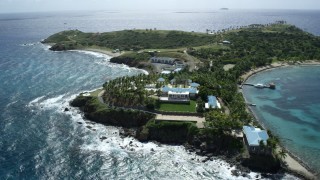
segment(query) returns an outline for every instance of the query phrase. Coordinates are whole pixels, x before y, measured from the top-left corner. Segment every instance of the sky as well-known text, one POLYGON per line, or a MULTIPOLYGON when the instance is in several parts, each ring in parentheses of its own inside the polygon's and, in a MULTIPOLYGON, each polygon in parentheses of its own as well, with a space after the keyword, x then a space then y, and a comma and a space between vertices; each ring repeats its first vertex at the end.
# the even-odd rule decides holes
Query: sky
POLYGON ((78 10, 114 10, 118 11, 125 10, 142 10, 146 11, 161 10, 212 10, 226 7, 230 9, 320 9, 320 0, 0 0, 0 13, 27 12, 42 12, 55 11, 78 10))

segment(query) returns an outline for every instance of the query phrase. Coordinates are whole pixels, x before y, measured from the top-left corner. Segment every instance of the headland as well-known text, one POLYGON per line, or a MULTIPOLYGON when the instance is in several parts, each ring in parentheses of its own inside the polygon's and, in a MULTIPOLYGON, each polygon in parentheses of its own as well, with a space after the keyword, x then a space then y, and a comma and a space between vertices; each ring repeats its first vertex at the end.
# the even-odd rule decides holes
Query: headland
POLYGON ((85 33, 78 30, 60 32, 43 41, 43 43, 55 43, 50 50, 59 51, 79 49, 98 52, 113 56, 113 58, 109 61, 147 70, 152 74, 118 78, 105 83, 101 92, 90 94, 80 94, 70 105, 78 107, 83 111, 86 118, 104 124, 126 127, 123 135, 129 135, 135 137, 141 141, 155 141, 171 144, 184 144, 190 151, 194 151, 198 154, 207 156, 208 160, 214 156, 220 156, 239 168, 233 174, 245 176, 249 169, 265 173, 274 173, 281 172, 286 168, 283 163, 287 163, 297 173, 309 179, 313 179, 312 173, 302 169, 298 162, 289 158, 287 153, 279 149, 279 144, 277 138, 270 131, 264 131, 261 125, 247 109, 246 103, 241 93, 238 92, 238 86, 251 75, 267 69, 284 66, 290 61, 295 62, 305 61, 309 59, 320 59, 320 38, 282 21, 274 23, 265 25, 257 24, 239 28, 222 30, 215 33, 202 33, 175 31, 161 31, 153 29, 139 30, 129 30, 105 33, 85 33), (245 126, 256 127, 268 134, 268 138, 262 139, 254 146, 249 145, 248 136, 242 131, 245 126), (202 120, 202 126, 198 126, 196 122, 181 120, 181 116, 186 117, 196 117, 202 120), (165 115, 175 117, 174 121, 167 119, 159 119, 165 115), (231 65, 230 68, 224 69, 224 65, 231 65))

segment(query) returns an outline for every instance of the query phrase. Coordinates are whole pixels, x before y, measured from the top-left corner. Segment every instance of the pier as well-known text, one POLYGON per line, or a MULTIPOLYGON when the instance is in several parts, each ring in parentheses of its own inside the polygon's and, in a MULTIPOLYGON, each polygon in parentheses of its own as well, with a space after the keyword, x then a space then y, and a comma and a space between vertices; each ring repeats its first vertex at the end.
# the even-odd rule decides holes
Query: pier
POLYGON ((259 84, 258 82, 258 84, 244 83, 241 85, 241 89, 242 87, 242 86, 246 85, 247 86, 252 86, 258 88, 264 88, 275 89, 276 87, 277 86, 273 83, 269 83, 268 85, 263 84, 259 84))

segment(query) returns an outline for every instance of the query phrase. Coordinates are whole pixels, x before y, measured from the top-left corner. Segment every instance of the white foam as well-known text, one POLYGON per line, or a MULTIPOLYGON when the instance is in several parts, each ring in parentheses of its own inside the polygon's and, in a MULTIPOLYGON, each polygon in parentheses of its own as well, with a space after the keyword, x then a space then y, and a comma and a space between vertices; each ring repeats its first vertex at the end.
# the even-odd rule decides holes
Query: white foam
POLYGON ((105 54, 97 52, 82 50, 71 50, 69 51, 83 53, 85 54, 92 55, 99 58, 104 58, 104 61, 102 62, 94 62, 97 64, 102 65, 106 65, 110 67, 119 67, 128 70, 130 73, 132 69, 133 70, 142 71, 143 74, 147 75, 149 74, 148 71, 141 69, 140 69, 133 67, 129 67, 129 66, 124 64, 120 64, 112 63, 110 62, 111 56, 109 56, 105 54))
POLYGON ((37 44, 38 43, 23 43, 25 44, 20 44, 20 46, 33 46, 37 44))
MULTIPOLYGON (((99 153, 100 160, 104 162, 101 168, 103 170, 108 170, 112 164, 107 163, 116 157, 119 166, 111 168, 119 168, 120 172, 123 166, 125 170, 128 165, 123 159, 130 159, 138 162, 130 165, 142 171, 153 171, 149 169, 153 169, 159 173, 168 173, 173 174, 184 179, 212 179, 216 178, 227 179, 255 179, 256 174, 260 177, 262 176, 258 173, 249 172, 248 177, 237 177, 233 176, 231 171, 235 169, 235 167, 231 167, 231 165, 224 161, 216 158, 211 161, 208 161, 204 163, 202 161, 205 157, 199 156, 194 153, 188 153, 183 146, 177 146, 159 145, 152 142, 142 143, 132 137, 121 138, 119 134, 120 129, 116 127, 106 126, 86 120, 83 117, 79 109, 70 107, 68 102, 77 95, 68 95, 66 94, 55 97, 46 99, 45 96, 38 97, 28 104, 44 109, 56 109, 56 113, 63 113, 69 115, 74 128, 70 130, 70 134, 75 134, 80 127, 81 133, 86 135, 81 137, 84 143, 79 147, 81 152, 93 156, 97 153, 99 153), (69 111, 62 111, 64 107, 69 107, 69 111), (110 154, 112 154, 112 158, 110 158, 110 154), (100 139, 104 137, 107 139, 100 139)), ((48 143, 55 147, 61 146, 62 145, 55 141, 57 134, 56 126, 52 126, 47 139, 48 143)), ((283 179, 295 179, 295 177, 287 174, 283 179)), ((55 171, 59 172, 61 169, 57 168, 55 171)), ((94 157, 88 160, 94 160, 94 157)))
POLYGON ((69 50, 72 52, 77 52, 85 54, 92 55, 99 58, 104 58, 104 59, 109 61, 111 58, 112 57, 105 54, 97 52, 82 50, 69 50))
POLYGON ((37 103, 46 96, 41 96, 37 98, 28 103, 28 106, 32 106, 37 103))

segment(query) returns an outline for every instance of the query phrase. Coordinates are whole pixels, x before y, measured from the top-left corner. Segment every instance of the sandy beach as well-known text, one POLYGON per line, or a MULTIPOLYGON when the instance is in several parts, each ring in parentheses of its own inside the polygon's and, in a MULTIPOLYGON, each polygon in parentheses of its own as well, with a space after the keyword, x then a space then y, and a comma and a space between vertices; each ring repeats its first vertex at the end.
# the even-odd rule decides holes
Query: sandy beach
POLYGON ((121 55, 125 52, 120 52, 122 53, 118 52, 114 53, 111 51, 106 50, 97 48, 83 48, 85 49, 80 49, 82 50, 96 52, 104 54, 112 57, 116 57, 121 55))
POLYGON ((299 61, 294 63, 288 62, 277 62, 270 64, 272 65, 263 66, 258 68, 252 69, 241 76, 242 80, 243 78, 243 83, 250 77, 255 74, 266 70, 282 67, 295 66, 303 66, 316 65, 320 65, 320 60, 309 60, 301 62, 299 61))
MULTIPOLYGON (((283 159, 284 168, 288 170, 288 171, 301 176, 305 178, 314 180, 319 178, 318 175, 314 174, 310 168, 309 168, 300 158, 293 154, 284 147, 280 145, 281 146, 278 146, 276 151, 278 152, 282 150, 283 149, 287 152, 287 156, 283 159)), ((272 63, 271 65, 265 66, 250 70, 250 71, 242 75, 241 78, 243 79, 243 83, 245 83, 249 77, 258 73, 264 71, 276 68, 286 67, 293 66, 305 66, 316 65, 320 65, 320 61, 316 60, 308 60, 308 61, 292 63, 284 62, 280 62, 272 63)), ((266 129, 263 124, 257 117, 253 112, 251 109, 251 107, 247 106, 248 110, 264 129, 266 129)))

